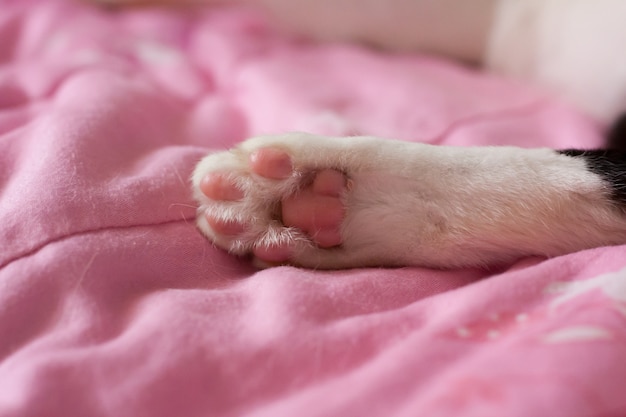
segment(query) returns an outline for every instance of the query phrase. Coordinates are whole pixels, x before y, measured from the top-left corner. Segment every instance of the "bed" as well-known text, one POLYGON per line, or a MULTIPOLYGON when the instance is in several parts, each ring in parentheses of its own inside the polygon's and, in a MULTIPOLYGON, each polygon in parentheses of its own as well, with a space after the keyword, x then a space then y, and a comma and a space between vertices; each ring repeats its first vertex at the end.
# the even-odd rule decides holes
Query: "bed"
POLYGON ((195 163, 210 149, 225 149, 251 135, 298 130, 331 135, 367 134, 436 144, 465 145, 505 145, 590 148, 601 145, 602 127, 571 108, 525 85, 428 56, 390 54, 352 45, 314 43, 280 34, 252 11, 230 8, 191 10, 147 8, 114 11, 71 0, 0 0, 0 416, 300 417, 327 416, 487 416, 616 417, 626 415, 626 246, 598 248, 551 259, 527 258, 497 269, 435 270, 415 268, 314 271, 285 266, 261 270, 210 245, 194 228, 195 204, 190 195, 188 179, 195 163))

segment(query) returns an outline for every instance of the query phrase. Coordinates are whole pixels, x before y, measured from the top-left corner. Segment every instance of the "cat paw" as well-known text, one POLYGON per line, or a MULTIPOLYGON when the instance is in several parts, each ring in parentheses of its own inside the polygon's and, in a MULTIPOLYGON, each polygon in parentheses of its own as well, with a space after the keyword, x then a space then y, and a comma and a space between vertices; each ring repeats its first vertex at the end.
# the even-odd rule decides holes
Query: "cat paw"
POLYGON ((348 180, 345 174, 336 168, 317 164, 298 157, 303 153, 291 136, 254 138, 231 150, 208 155, 197 166, 193 176, 194 196, 199 203, 197 224, 202 233, 217 246, 237 255, 253 254, 259 266, 287 263, 299 265, 307 264, 306 260, 315 259, 314 253, 336 249, 343 243, 342 228, 345 212, 345 198, 348 186, 348 180))

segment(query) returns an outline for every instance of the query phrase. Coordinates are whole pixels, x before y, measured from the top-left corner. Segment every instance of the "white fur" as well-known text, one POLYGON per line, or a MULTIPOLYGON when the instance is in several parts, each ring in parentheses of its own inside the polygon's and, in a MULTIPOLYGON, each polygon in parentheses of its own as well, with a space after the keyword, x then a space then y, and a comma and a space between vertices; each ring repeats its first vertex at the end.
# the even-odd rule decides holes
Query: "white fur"
POLYGON ((603 181, 586 169, 582 160, 561 155, 549 149, 528 150, 510 147, 462 148, 434 146, 369 137, 336 138, 296 133, 286 135, 251 138, 233 150, 208 155, 197 167, 193 177, 196 198, 200 201, 199 213, 209 210, 225 219, 236 219, 253 225, 245 234, 232 239, 214 234, 202 215, 197 223, 201 231, 219 246, 238 254, 249 253, 254 246, 290 242, 296 249, 292 262, 297 265, 322 269, 370 266, 418 265, 444 268, 505 262, 526 255, 553 256, 586 248, 622 242, 626 239, 626 220, 607 197, 603 181), (352 185, 345 195, 346 216, 342 226, 343 245, 332 249, 318 249, 302 232, 284 227, 271 217, 281 198, 296 192, 306 174, 324 168, 335 168, 345 173, 352 185), (276 147, 289 151, 296 171, 293 176, 283 181, 262 178, 250 173, 247 163, 249 153, 263 147, 276 147), (199 182, 208 172, 230 172, 247 196, 240 202, 218 202, 207 199, 198 189, 199 182))

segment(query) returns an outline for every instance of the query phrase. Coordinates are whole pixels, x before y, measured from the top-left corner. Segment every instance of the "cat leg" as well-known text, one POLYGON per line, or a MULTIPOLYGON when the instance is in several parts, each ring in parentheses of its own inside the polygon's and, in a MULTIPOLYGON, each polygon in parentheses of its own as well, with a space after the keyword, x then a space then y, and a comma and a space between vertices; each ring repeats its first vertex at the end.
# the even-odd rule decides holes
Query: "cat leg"
MULTIPOLYGON (((561 153, 547 149, 525 149, 506 147, 462 148, 434 146, 368 137, 335 138, 303 134, 252 138, 231 151, 211 154, 198 164, 193 177, 194 191, 199 204, 198 227, 217 246, 236 254, 253 254, 262 261, 287 263, 314 268, 337 268, 416 265, 444 268, 483 265, 506 262, 528 255, 554 256, 591 247, 626 242, 626 219, 610 183, 601 169, 591 170, 588 157, 572 151, 561 153)), ((608 169, 612 164, 604 158, 603 166, 608 169)))

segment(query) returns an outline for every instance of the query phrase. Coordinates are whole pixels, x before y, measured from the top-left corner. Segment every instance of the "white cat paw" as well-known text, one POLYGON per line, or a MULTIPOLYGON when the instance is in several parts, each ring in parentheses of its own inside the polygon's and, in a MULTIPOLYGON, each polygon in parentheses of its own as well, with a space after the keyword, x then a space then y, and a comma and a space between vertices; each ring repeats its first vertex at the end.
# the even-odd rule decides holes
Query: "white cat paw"
MULTIPOLYGON (((301 266, 301 260, 315 258, 314 253, 336 249, 342 245, 342 225, 345 213, 344 199, 347 191, 347 178, 343 173, 328 163, 323 155, 318 153, 316 161, 311 161, 310 151, 301 146, 302 142, 311 139, 309 135, 291 134, 291 135, 262 137, 250 139, 232 150, 210 154, 198 164, 192 178, 195 198, 199 203, 197 224, 202 233, 216 245, 234 254, 241 255, 253 254, 260 264, 291 263, 301 266)), ((308 266, 321 266, 304 262, 308 266)))

